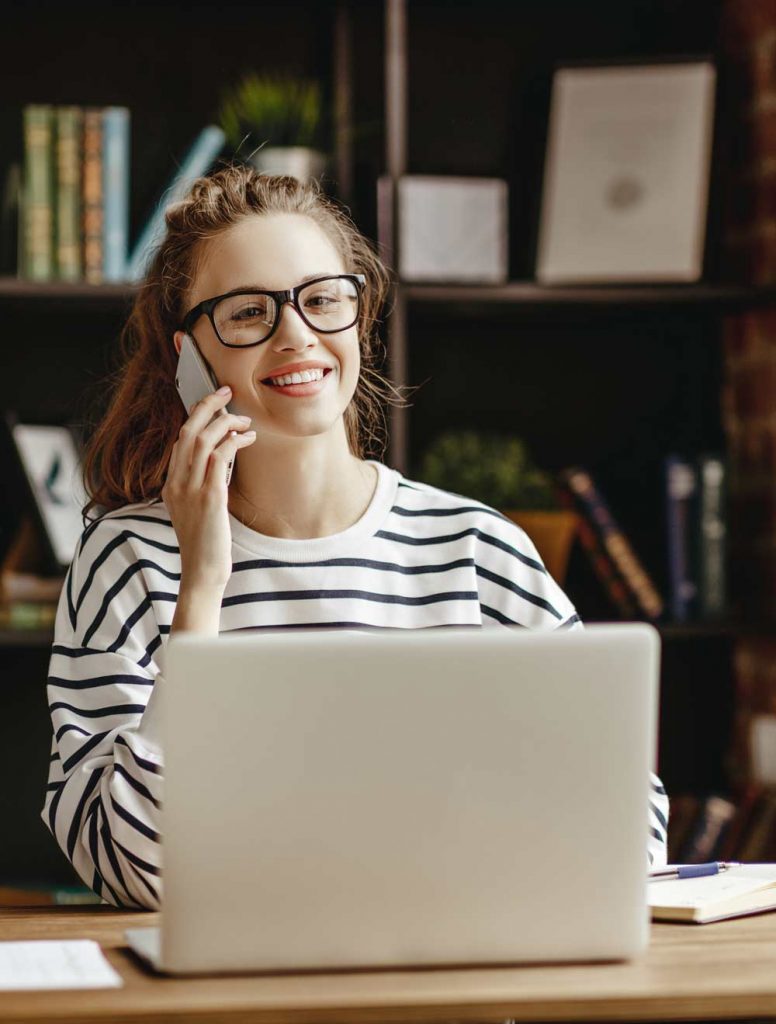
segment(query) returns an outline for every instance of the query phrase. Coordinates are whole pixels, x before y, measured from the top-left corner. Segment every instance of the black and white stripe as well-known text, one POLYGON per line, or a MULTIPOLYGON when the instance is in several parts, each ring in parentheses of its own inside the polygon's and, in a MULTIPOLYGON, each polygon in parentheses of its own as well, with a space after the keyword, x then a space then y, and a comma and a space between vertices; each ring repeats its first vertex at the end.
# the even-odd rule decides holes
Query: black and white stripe
MULTIPOLYGON (((50 771, 42 817, 84 881, 115 906, 158 908, 161 894, 160 817, 163 777, 162 756, 144 713, 160 673, 177 597, 181 571, 178 542, 163 501, 126 506, 102 517, 83 532, 60 597, 47 688, 53 731, 50 771)), ((546 571, 530 538, 504 515, 477 502, 402 477, 377 462, 378 485, 369 508, 357 523, 337 535, 304 541, 264 537, 232 517, 233 571, 222 602, 220 632, 322 627, 391 629, 509 625, 532 629, 578 629, 583 627, 571 602, 546 571)), ((649 863, 665 864, 668 799, 658 778, 652 775, 647 846, 649 863)))

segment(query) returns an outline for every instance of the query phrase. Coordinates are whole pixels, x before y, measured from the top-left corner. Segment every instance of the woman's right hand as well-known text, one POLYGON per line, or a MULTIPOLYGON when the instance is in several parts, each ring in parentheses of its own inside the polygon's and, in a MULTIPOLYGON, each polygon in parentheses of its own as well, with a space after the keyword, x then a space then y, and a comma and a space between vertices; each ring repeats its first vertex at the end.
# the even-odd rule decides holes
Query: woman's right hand
POLYGON ((218 413, 231 399, 231 390, 220 390, 208 395, 193 407, 173 447, 166 479, 161 494, 169 511, 180 549, 181 565, 181 583, 191 589, 224 589, 232 572, 231 539, 228 512, 227 466, 239 449, 247 447, 256 439, 255 431, 249 430, 250 418, 218 413))

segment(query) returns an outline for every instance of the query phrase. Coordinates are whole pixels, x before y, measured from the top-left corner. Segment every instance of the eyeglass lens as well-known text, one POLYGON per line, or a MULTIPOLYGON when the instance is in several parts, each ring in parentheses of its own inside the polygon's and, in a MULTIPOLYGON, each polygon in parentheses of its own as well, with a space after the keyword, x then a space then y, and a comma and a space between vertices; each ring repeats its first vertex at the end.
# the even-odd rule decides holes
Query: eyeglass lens
MULTIPOLYGON (((278 314, 278 304, 271 296, 260 293, 245 293, 220 300, 213 310, 213 316, 220 338, 229 345, 248 345, 257 343, 267 337, 271 332, 278 314)), ((312 329, 327 332, 343 330, 354 325, 358 317, 359 305, 358 289, 354 281, 332 278, 311 283, 298 292, 298 308, 303 318, 312 329)))

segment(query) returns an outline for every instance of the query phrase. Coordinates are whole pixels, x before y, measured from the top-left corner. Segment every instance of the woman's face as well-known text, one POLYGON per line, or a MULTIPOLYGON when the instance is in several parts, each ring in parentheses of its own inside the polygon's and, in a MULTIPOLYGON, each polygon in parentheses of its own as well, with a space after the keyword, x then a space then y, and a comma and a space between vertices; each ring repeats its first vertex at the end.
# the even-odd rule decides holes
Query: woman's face
MULTIPOLYGON (((252 418, 258 441, 268 433, 297 437, 325 433, 338 425, 354 394, 361 368, 357 326, 332 334, 317 333, 302 320, 291 302, 282 307, 278 327, 269 339, 246 349, 222 346, 207 315, 200 316, 191 332, 221 385, 228 384, 233 391, 229 409, 252 418), (269 382, 269 378, 299 370, 303 364, 326 368, 323 379, 300 388, 283 388, 269 382)), ((208 243, 186 306, 187 310, 206 299, 239 288, 279 290, 292 289, 307 278, 347 273, 339 254, 316 223, 304 215, 283 213, 248 217, 208 243)), ((174 333, 175 349, 180 352, 183 331, 174 333)))

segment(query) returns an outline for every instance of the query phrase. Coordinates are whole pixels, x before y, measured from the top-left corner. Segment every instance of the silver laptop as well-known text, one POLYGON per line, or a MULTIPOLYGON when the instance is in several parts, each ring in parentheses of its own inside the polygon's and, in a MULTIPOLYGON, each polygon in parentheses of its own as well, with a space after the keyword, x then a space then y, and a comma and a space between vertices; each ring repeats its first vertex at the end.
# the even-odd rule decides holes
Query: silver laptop
POLYGON ((455 628, 391 632, 291 631, 203 637, 181 633, 169 639, 162 710, 165 781, 163 820, 163 901, 161 929, 132 929, 126 933, 131 946, 161 971, 175 973, 627 959, 644 950, 649 936, 646 895, 649 771, 655 768, 660 643, 657 631, 645 624, 618 624, 571 632, 455 628))

